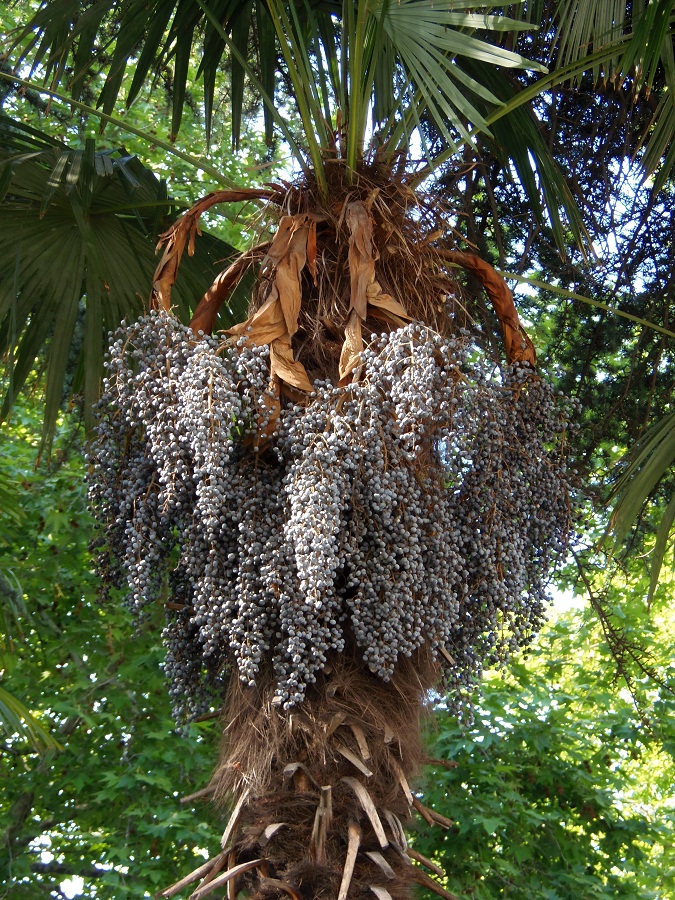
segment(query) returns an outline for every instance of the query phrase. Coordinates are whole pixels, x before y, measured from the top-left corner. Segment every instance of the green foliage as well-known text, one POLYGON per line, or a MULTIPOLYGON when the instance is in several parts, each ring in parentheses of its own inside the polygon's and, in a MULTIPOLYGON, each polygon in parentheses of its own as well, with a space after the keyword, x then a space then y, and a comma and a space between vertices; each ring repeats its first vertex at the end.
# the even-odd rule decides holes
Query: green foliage
POLYGON ((153 0, 150 16, 153 26, 146 30, 147 4, 136 1, 120 7, 103 1, 82 10, 79 3, 44 3, 16 38, 17 71, 25 60, 54 87, 63 84, 79 104, 85 96, 102 107, 104 117, 112 114, 123 95, 133 110, 150 75, 166 86, 172 102, 171 140, 176 137, 197 80, 202 79, 204 120, 207 142, 211 141, 216 97, 223 96, 228 79, 233 143, 238 147, 247 94, 262 105, 268 142, 275 126, 300 166, 311 168, 321 191, 327 193, 327 165, 341 157, 351 172, 362 155, 375 151, 390 165, 420 143, 429 171, 465 146, 481 150, 481 134, 491 138, 491 124, 508 108, 513 117, 496 130, 505 159, 513 160, 538 217, 551 214, 561 249, 564 245, 559 216, 568 217, 575 241, 583 243, 585 236, 564 180, 532 122, 531 109, 521 110, 524 83, 509 74, 518 68, 543 73, 548 51, 542 49, 540 61, 526 59, 516 46, 518 33, 526 32, 522 47, 533 49, 533 25, 526 15, 509 19, 501 3, 487 7, 476 0, 464 3, 460 11, 449 1, 431 7, 426 0, 343 2, 283 2, 279 0, 209 3, 199 0, 176 4, 171 0, 153 0), (298 128, 284 108, 287 93, 299 116, 298 128), (201 58, 196 72, 190 68, 190 55, 201 58), (431 126, 440 142, 427 139, 427 125, 431 126), (134 77, 126 75, 133 60, 134 77))
MULTIPOLYGON (((423 789, 425 801, 455 821, 449 832, 418 830, 413 847, 446 868, 445 886, 462 898, 549 900, 601 897, 652 898, 672 896, 675 889, 675 815, 671 806, 674 774, 675 696, 650 685, 653 714, 649 724, 635 709, 626 691, 619 691, 611 679, 612 663, 600 641, 597 623, 586 614, 564 615, 541 634, 526 660, 510 667, 507 675, 486 678, 475 723, 465 732, 440 710, 435 718, 430 755, 454 762, 455 768, 430 767, 423 789)), ((657 635, 664 643, 663 656, 674 653, 675 641, 672 624, 657 635)))
POLYGON ((79 99, 90 84, 104 46, 112 54, 98 102, 109 115, 115 107, 131 57, 135 59, 135 73, 126 95, 127 105, 134 102, 151 73, 161 73, 173 64, 173 135, 178 132, 185 103, 189 62, 193 44, 204 46, 198 74, 204 77, 205 126, 210 133, 215 86, 226 54, 231 56, 230 88, 235 144, 241 127, 245 74, 261 89, 263 79, 273 93, 263 95, 268 113, 284 129, 283 119, 274 107, 274 87, 266 68, 280 51, 303 119, 304 136, 315 166, 312 143, 336 128, 333 119, 338 105, 348 127, 355 154, 363 144, 369 100, 375 87, 376 113, 383 124, 394 111, 414 109, 422 98, 438 125, 450 136, 446 120, 468 136, 463 121, 485 124, 469 98, 474 94, 496 101, 491 92, 461 71, 462 57, 509 67, 527 64, 520 55, 475 36, 478 30, 512 31, 531 27, 522 22, 487 14, 480 0, 469 0, 459 13, 445 2, 432 9, 418 0, 399 3, 284 3, 274 0, 255 4, 226 1, 207 5, 196 0, 182 4, 155 0, 149 11, 146 2, 133 2, 121 7, 105 1, 83 10, 78 3, 44 4, 18 38, 23 58, 30 58, 33 66, 43 66, 46 77, 55 85, 66 79, 74 96, 79 99), (253 23, 262 23, 252 58, 250 44, 253 23), (387 77, 377 77, 376 70, 384 68, 387 77))
POLYGON ((74 875, 84 879, 79 897, 140 898, 189 870, 198 849, 213 841, 214 811, 203 806, 181 805, 179 798, 204 787, 216 751, 209 724, 193 725, 184 734, 175 733, 161 667, 161 609, 148 620, 141 636, 132 640, 128 613, 120 606, 99 607, 87 546, 93 532, 86 508, 78 433, 65 421, 59 425, 52 466, 34 469, 39 439, 39 408, 22 404, 0 434, 1 472, 18 483, 23 516, 0 546, 0 569, 12 566, 31 616, 21 618, 22 638, 14 646, 15 663, 2 685, 29 703, 33 713, 63 746, 63 751, 40 757, 22 733, 0 741, 0 836, 2 897, 42 898, 74 875))

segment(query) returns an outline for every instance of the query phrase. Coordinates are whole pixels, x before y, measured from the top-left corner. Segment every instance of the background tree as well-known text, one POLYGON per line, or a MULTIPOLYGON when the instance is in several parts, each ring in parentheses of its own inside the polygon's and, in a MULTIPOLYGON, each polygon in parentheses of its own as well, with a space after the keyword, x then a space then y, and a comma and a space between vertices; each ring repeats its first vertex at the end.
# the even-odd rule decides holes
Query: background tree
MULTIPOLYGON (((350 110, 353 115, 350 121, 353 122, 358 119, 358 115, 354 114, 354 105, 358 111, 358 109, 365 110, 366 104, 363 99, 364 94, 359 99, 358 91, 364 87, 364 83, 360 84, 360 86, 357 82, 356 92, 350 97, 350 101, 354 100, 355 104, 351 102, 350 110)), ((316 104, 312 105, 312 99, 310 96, 309 100, 306 98, 308 104, 303 117, 305 126, 310 122, 311 124, 312 116, 314 119, 314 125, 320 124, 320 119, 316 113, 317 108, 316 104)), ((445 128, 442 127, 442 122, 439 122, 439 117, 432 115, 431 120, 431 125, 434 125, 442 131, 440 136, 442 140, 446 145, 453 142, 453 135, 448 131, 447 127, 445 128)), ((320 165, 317 169, 317 162, 316 153, 318 148, 316 144, 312 147, 312 142, 314 139, 310 137, 309 139, 310 147, 310 151, 309 155, 312 159, 314 163, 318 181, 319 185, 319 193, 321 193, 321 178, 320 165)), ((347 151, 346 158, 349 167, 350 161, 350 154, 354 154, 352 157, 352 163, 357 159, 358 155, 358 135, 357 133, 356 150, 353 140, 347 151)), ((399 129, 399 137, 404 144, 407 139, 406 126, 402 125, 399 129)), ((561 228, 559 218, 557 221, 557 227, 556 225, 554 216, 554 229, 557 233, 556 235, 559 242, 561 235, 561 228)), ((479 115, 480 115, 480 111, 474 107, 470 110, 471 114, 469 117, 474 122, 479 115)), ((457 127, 461 134, 462 127, 466 128, 466 126, 463 126, 462 119, 461 114, 462 110, 460 110, 460 115, 456 123, 457 127)), ((356 30, 353 34, 358 35, 359 19, 360 13, 359 13, 356 20, 355 25, 356 30)), ((427 142, 429 142, 435 138, 435 137, 431 132, 427 138, 427 142)), ((301 35, 301 30, 296 29, 295 33, 296 39, 301 35)), ((564 193, 564 183, 562 180, 558 180, 558 186, 562 185, 562 189, 564 193)), ((396 148, 396 142, 395 140, 389 149, 396 148)), ((367 78, 365 82, 365 86, 369 91, 368 79, 367 78)), ((400 121, 400 123, 405 123, 405 114, 400 121)), ((357 44, 357 49, 356 56, 358 59, 359 53, 359 49, 357 44)), ((289 27, 293 30, 292 24, 289 20, 289 27)), ((440 149, 441 154, 445 152, 445 148, 440 149)), ((306 132, 311 136, 311 128, 306 132)), ((485 92, 483 92, 482 99, 485 100, 485 92)), ((311 64, 311 56, 308 56, 309 63, 311 64)), ((415 111, 415 107, 413 103, 413 107, 408 107, 415 111)), ((451 104, 451 100, 448 98, 445 99, 451 104)), ((277 30, 283 31, 283 21, 282 24, 282 28, 277 30)), ((358 62, 356 66, 357 74, 358 72, 358 62)), ((347 136, 349 139, 349 128, 347 132, 347 136)), ((334 85, 338 85, 338 82, 334 81, 334 85)), ((290 76, 292 76, 292 69, 289 73, 290 76)), ((463 111, 466 115, 466 106, 463 111)), ((354 126, 357 132, 358 132, 358 127, 354 126)), ((464 76, 466 84, 466 72, 464 76)), ((532 187, 532 181, 530 181, 530 187, 532 187)), ((363 22, 365 22, 365 13, 364 15, 363 22)), ((609 59, 611 57, 607 56, 605 58, 609 59)), ((616 51, 616 47, 613 51, 615 53, 616 51)), ((441 60, 441 69, 443 65, 441 60)), ((396 122, 396 119, 393 119, 394 123, 396 122)), ((541 147, 538 148, 538 150, 541 151, 541 147)), ((604 53, 608 53, 605 49, 604 53)), ((317 61, 320 57, 316 57, 317 61)), ((298 86, 296 82, 296 90, 298 86)), ((351 168, 353 171, 353 164, 351 168)), ((225 38, 222 39, 226 42, 225 38)), ((352 46, 356 46, 353 43, 352 46)), ((502 59, 506 59, 503 56, 502 59)), ((550 175, 550 168, 549 170, 548 170, 550 175)), ((413 119, 410 120, 412 123, 413 119)), ((358 82, 358 79, 355 80, 358 82)), ((223 37, 221 34, 221 38, 223 37)), ((321 130, 319 127, 319 131, 321 130)), ((352 137, 354 136, 352 133, 352 137)), ((344 51, 344 44, 343 49, 344 51)), ((536 128, 535 133, 536 135, 536 128)))
MULTIPOLYGON (((186 847, 209 853, 217 846, 216 818, 202 798, 183 804, 180 798, 197 792, 209 778, 217 737, 213 720, 196 724, 176 736, 162 674, 161 611, 130 641, 130 617, 122 606, 100 607, 86 549, 90 537, 81 458, 71 422, 60 422, 51 471, 34 465, 41 434, 40 406, 20 403, 3 434, 2 472, 20 487, 24 512, 20 529, 13 522, 3 542, 0 567, 11 567, 32 612, 16 649, 14 666, 2 681, 35 709, 66 750, 44 757, 19 736, 4 739, 0 756, 2 859, 2 892, 9 897, 77 896, 91 898, 146 897, 165 884, 168 866, 179 878, 199 862, 186 847)), ((672 812, 669 807, 673 777, 672 696, 645 678, 638 686, 645 707, 649 703, 649 724, 612 682, 613 664, 593 614, 577 607, 541 634, 526 658, 484 682, 474 725, 466 730, 440 707, 431 722, 429 755, 445 762, 428 766, 421 783, 423 803, 453 817, 451 831, 423 826, 411 836, 412 847, 446 870, 446 888, 462 897, 545 897, 553 885, 559 895, 647 897, 671 892, 672 812)), ((669 585, 661 584, 652 616, 647 617, 642 602, 648 578, 639 559, 633 561, 612 597, 628 630, 652 649, 654 664, 666 672, 673 662, 669 585)))

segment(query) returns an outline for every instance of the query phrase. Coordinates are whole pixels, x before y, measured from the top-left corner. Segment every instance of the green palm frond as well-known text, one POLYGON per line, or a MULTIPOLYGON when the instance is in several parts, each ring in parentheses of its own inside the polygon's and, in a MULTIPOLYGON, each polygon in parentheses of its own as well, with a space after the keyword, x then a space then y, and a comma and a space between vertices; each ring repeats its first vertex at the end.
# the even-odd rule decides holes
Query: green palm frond
MULTIPOLYGON (((178 130, 188 87, 188 56, 199 49, 206 132, 210 138, 215 98, 224 67, 229 71, 234 143, 240 140, 245 82, 263 101, 266 137, 270 140, 275 126, 284 135, 300 165, 313 167, 320 184, 325 186, 323 166, 327 155, 338 153, 353 167, 371 134, 390 160, 408 147, 416 130, 425 149, 425 139, 417 127, 424 118, 433 121, 447 148, 429 168, 447 158, 460 142, 473 142, 478 131, 494 138, 497 118, 514 115, 516 120, 497 129, 508 140, 526 120, 514 111, 548 87, 589 73, 619 85, 629 78, 633 91, 659 89, 659 101, 649 133, 644 137, 644 164, 648 174, 661 167, 658 184, 662 184, 675 163, 672 135, 675 120, 672 39, 675 1, 577 0, 528 0, 519 4, 416 0, 189 0, 131 0, 121 5, 109 0, 47 0, 14 41, 19 65, 27 62, 53 86, 64 82, 75 98, 94 89, 105 115, 113 111, 124 88, 126 104, 133 103, 147 84, 171 68, 173 133, 178 130), (551 54, 554 73, 504 101, 494 86, 494 71, 512 67, 542 71, 542 67, 505 48, 522 29, 538 29, 542 37, 531 42, 534 52, 551 54), (302 122, 302 133, 293 134, 277 100, 277 86, 291 87, 302 122), (133 78, 124 79, 133 62, 133 78)), ((535 204, 535 215, 547 209, 559 237, 556 202, 570 218, 569 198, 561 175, 536 154, 542 150, 531 143, 536 165, 525 165, 523 154, 513 160, 534 203, 533 178, 548 195, 543 206, 535 204)), ((583 238, 571 221, 573 236, 583 238)))
MULTIPOLYGON (((233 117, 233 137, 236 146, 241 130, 244 84, 244 71, 248 75, 252 29, 256 22, 257 52, 256 67, 267 90, 273 94, 277 49, 266 5, 261 3, 254 5, 252 0, 209 0, 208 5, 192 0, 134 0, 120 5, 112 0, 98 0, 92 4, 71 0, 53 0, 42 5, 25 28, 15 38, 14 47, 21 50, 19 61, 29 60, 34 70, 41 69, 52 87, 65 82, 75 98, 79 98, 95 79, 106 60, 106 75, 97 101, 107 115, 114 110, 126 85, 125 76, 130 67, 134 73, 123 99, 127 106, 132 104, 148 84, 172 67, 172 131, 175 135, 180 128, 188 84, 188 64, 194 45, 199 43, 201 60, 198 72, 203 81, 206 133, 210 136, 213 118, 214 96, 224 58, 230 56, 230 86, 233 117)), ((268 134, 271 112, 267 109, 268 134)))
MULTIPOLYGON (((21 620, 28 615, 20 587, 13 573, 8 570, 0 570, 0 675, 13 669, 16 661, 15 653, 16 639, 22 635, 21 620)), ((8 737, 28 741, 35 751, 42 752, 51 749, 64 749, 41 724, 21 700, 0 685, 0 731, 4 732, 8 737)), ((8 477, 0 471, 0 528, 7 519, 14 524, 20 517, 20 512, 16 504, 16 496, 8 477)))
MULTIPOLYGON (((501 101, 486 83, 495 67, 526 68, 542 71, 544 67, 526 60, 520 55, 491 44, 474 35, 479 28, 497 32, 523 30, 526 26, 514 19, 468 11, 479 4, 463 4, 467 11, 455 12, 451 3, 438 6, 413 0, 402 0, 387 6, 383 19, 384 32, 400 62, 405 87, 396 99, 396 105, 403 109, 412 108, 413 93, 422 95, 428 115, 444 138, 453 145, 457 134, 469 141, 472 128, 489 133, 489 127, 477 100, 499 107, 501 101), (470 74, 464 65, 465 60, 474 66, 470 74)), ((380 137, 384 143, 387 139, 386 130, 380 137)), ((394 144, 392 153, 400 148, 394 144)))
MULTIPOLYGON (((665 88, 662 93, 652 119, 650 130, 645 134, 640 146, 645 148, 642 162, 645 172, 649 175, 657 173, 654 183, 654 191, 658 192, 662 189, 675 168, 675 142, 672 138, 675 134, 675 57, 672 35, 670 31, 663 40, 660 59, 663 65, 665 88)), ((671 32, 673 23, 671 14, 671 32)))
MULTIPOLYGON (((605 0, 599 4, 596 0, 562 0, 557 5, 557 25, 556 38, 551 51, 551 56, 555 55, 561 65, 577 62, 587 56, 590 51, 614 44, 623 36, 628 13, 626 0, 605 0)), ((620 52, 603 64, 595 63, 593 69, 596 82, 604 74, 610 73, 614 76, 621 57, 620 52)))
MULTIPOLYGON (((628 463, 616 485, 610 500, 613 504, 609 527, 617 547, 623 542, 658 485, 672 471, 675 464, 675 411, 662 417, 643 437, 628 457, 628 463)), ((675 496, 669 500, 661 516, 651 561, 651 579, 649 598, 654 595, 667 547, 667 543, 675 522, 675 496)))
POLYGON ((645 148, 641 162, 647 177, 661 168, 655 182, 655 190, 662 188, 675 166, 675 65, 673 49, 673 34, 675 26, 675 0, 642 0, 629 4, 624 0, 560 0, 557 11, 558 27, 553 51, 556 67, 572 67, 572 79, 590 71, 597 85, 611 84, 614 89, 626 87, 635 99, 641 91, 648 94, 656 88, 660 94, 650 126, 641 137, 638 149, 645 148))
POLYGON ((658 483, 675 463, 675 413, 671 412, 658 421, 643 437, 630 455, 630 459, 615 487, 612 497, 615 503, 610 523, 616 540, 619 544, 624 540, 646 501, 658 483))
MULTIPOLYGON (((175 214, 163 183, 136 158, 121 150, 97 152, 91 140, 81 149, 72 149, 2 115, 0 119, 0 177, 2 212, 0 219, 0 354, 10 359, 9 380, 1 415, 8 415, 15 393, 20 390, 35 367, 44 367, 46 379, 45 435, 51 435, 64 399, 73 393, 83 396, 86 416, 98 394, 106 334, 124 318, 137 315, 144 305, 156 262, 154 251, 158 232, 175 214)), ((235 249, 211 235, 198 243, 194 257, 187 259, 174 298, 185 317, 235 249)))
POLYGON ((646 85, 652 87, 657 71, 663 66, 663 58, 669 43, 672 51, 672 33, 675 11, 673 0, 638 0, 630 4, 623 0, 605 0, 601 4, 595 0, 559 0, 556 12, 558 24, 552 54, 561 66, 582 61, 595 51, 614 47, 614 53, 602 62, 595 61, 591 69, 596 81, 611 80, 617 86, 629 78, 637 90, 646 85))
POLYGON ((491 4, 489 14, 480 0, 466 0, 459 11, 452 0, 431 4, 426 0, 346 0, 342 3, 319 0, 220 0, 206 3, 201 0, 134 0, 119 7, 108 0, 82 6, 75 0, 65 3, 48 0, 19 36, 14 47, 20 48, 19 62, 28 61, 43 72, 53 86, 67 79, 71 91, 79 97, 85 84, 93 83, 97 61, 105 51, 110 61, 98 101, 105 113, 112 113, 122 88, 125 72, 133 57, 135 70, 125 101, 131 104, 149 79, 169 63, 173 64, 173 132, 177 131, 185 98, 187 73, 184 60, 198 40, 203 48, 198 74, 203 78, 207 133, 211 128, 214 93, 224 58, 230 57, 233 133, 236 142, 240 133, 245 75, 256 89, 266 94, 266 129, 270 132, 274 109, 274 65, 278 60, 292 84, 303 122, 304 135, 313 163, 312 140, 325 149, 324 138, 335 132, 337 110, 349 128, 351 155, 362 150, 365 133, 373 128, 366 116, 373 102, 378 126, 387 123, 402 135, 400 110, 408 108, 412 94, 421 94, 438 126, 450 136, 467 134, 467 125, 482 127, 483 118, 469 97, 475 93, 498 102, 476 78, 467 84, 467 76, 456 63, 461 56, 492 66, 543 68, 484 38, 483 34, 523 30, 530 25, 494 12, 508 3, 491 4))
POLYGON ((44 752, 48 750, 64 750, 63 746, 44 728, 23 702, 0 685, 0 728, 10 738, 17 737, 21 740, 28 741, 36 752, 44 752))
MULTIPOLYGON (((542 226, 548 220, 557 246, 564 252, 571 238, 580 246, 590 246, 590 241, 579 208, 562 171, 552 152, 535 114, 529 104, 518 104, 519 85, 496 69, 490 70, 486 68, 482 75, 483 82, 490 90, 499 104, 513 104, 510 114, 496 119, 490 125, 490 133, 482 133, 478 139, 479 147, 485 146, 493 156, 501 162, 506 172, 513 172, 525 195, 535 221, 542 226)), ((487 119, 495 106, 485 102, 479 107, 487 119)), ((472 76, 478 65, 466 62, 464 67, 468 76, 472 76)))

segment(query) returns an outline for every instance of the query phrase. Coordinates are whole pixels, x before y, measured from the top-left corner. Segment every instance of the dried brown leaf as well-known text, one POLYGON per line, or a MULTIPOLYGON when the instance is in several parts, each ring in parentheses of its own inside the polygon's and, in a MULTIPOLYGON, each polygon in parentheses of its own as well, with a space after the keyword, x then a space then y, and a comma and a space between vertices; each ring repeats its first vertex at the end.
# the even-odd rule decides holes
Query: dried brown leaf
POLYGON ((361 320, 365 320, 367 312, 367 288, 375 279, 375 255, 372 240, 372 218, 361 201, 353 201, 347 205, 346 221, 350 231, 348 258, 351 288, 350 310, 357 310, 361 320))
POLYGON ((354 376, 354 370, 359 368, 361 364, 361 354, 363 346, 361 319, 355 308, 350 314, 345 330, 345 338, 341 353, 339 367, 339 385, 343 386, 351 381, 354 376))
POLYGON ((177 221, 173 226, 160 236, 157 246, 157 251, 162 250, 162 256, 155 270, 150 301, 150 308, 171 310, 171 291, 176 279, 181 259, 187 242, 189 242, 188 254, 193 255, 195 237, 199 230, 199 219, 206 210, 220 202, 237 202, 254 199, 271 199, 276 192, 269 189, 241 189, 237 190, 212 192, 200 200, 177 221))
POLYGON ((368 311, 369 318, 384 322, 397 328, 401 328, 405 326, 409 323, 410 319, 404 319, 384 310, 383 310, 369 304, 368 311))
POLYGON ((294 358, 289 336, 285 336, 273 341, 270 345, 270 361, 271 371, 285 382, 297 389, 307 392, 311 392, 313 387, 309 380, 304 366, 294 358))
POLYGON ((328 317, 322 316, 320 319, 321 324, 329 335, 331 339, 339 339, 341 335, 340 329, 338 325, 328 317))
POLYGON ((309 229, 307 243, 307 264, 315 286, 317 283, 317 223, 316 218, 312 218, 309 224, 309 229))
POLYGON ((404 306, 390 295, 382 292, 381 287, 378 282, 374 282, 369 287, 367 291, 368 302, 369 306, 373 306, 387 313, 400 320, 410 321, 410 316, 408 315, 404 306))
POLYGON ((307 241, 309 230, 307 225, 299 228, 293 233, 287 253, 279 262, 276 270, 275 283, 286 323, 288 333, 291 338, 298 329, 298 318, 302 299, 300 275, 306 263, 307 241))
POLYGON ((270 243, 265 243, 253 248, 240 256, 224 271, 218 275, 211 286, 203 296, 193 314, 190 325, 195 333, 202 331, 206 334, 210 334, 214 328, 218 313, 231 291, 246 271, 261 255, 268 247, 270 243))
POLYGON ((287 328, 286 323, 276 289, 273 285, 270 295, 263 305, 247 320, 234 326, 225 332, 233 337, 244 336, 251 343, 258 345, 264 345, 284 336, 287 328))
POLYGON ((445 258, 476 275, 482 284, 503 327, 505 348, 508 362, 526 362, 536 368, 536 352, 519 319, 510 289, 504 280, 491 265, 476 255, 457 251, 440 251, 445 258))
POLYGON ((296 231, 300 228, 307 226, 309 220, 307 215, 303 214, 291 216, 284 216, 280 219, 279 224, 271 245, 263 261, 261 269, 262 273, 266 274, 276 267, 287 254, 289 250, 291 242, 296 231))

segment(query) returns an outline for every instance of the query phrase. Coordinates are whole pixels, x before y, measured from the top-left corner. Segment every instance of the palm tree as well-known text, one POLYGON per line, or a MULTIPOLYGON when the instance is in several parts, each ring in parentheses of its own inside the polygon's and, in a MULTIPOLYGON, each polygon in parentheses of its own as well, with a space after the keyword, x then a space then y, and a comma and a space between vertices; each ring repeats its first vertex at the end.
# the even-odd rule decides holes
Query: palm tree
MULTIPOLYGON (((167 452, 138 396, 148 396, 183 443, 196 359, 209 370, 207 427, 235 445, 237 502, 258 504, 258 514, 277 515, 265 498, 285 479, 296 489, 306 477, 304 503, 338 485, 340 510, 318 506, 345 526, 353 543, 342 550, 312 611, 325 629, 313 632, 306 622, 281 620, 277 637, 307 679, 281 666, 275 643, 251 618, 215 639, 208 596, 200 613, 187 576, 198 551, 219 557, 221 536, 193 534, 200 522, 179 512, 168 530, 157 505, 174 497, 154 469, 131 504, 124 532, 142 545, 147 535, 177 531, 185 538, 168 609, 167 641, 179 691, 197 694, 201 677, 226 695, 223 752, 209 791, 234 803, 218 855, 162 894, 168 897, 201 879, 194 900, 226 885, 230 897, 240 884, 254 897, 408 898, 412 882, 449 897, 412 859, 438 874, 438 867, 408 849, 402 825, 415 808, 430 825, 450 826, 448 818, 424 807, 409 787, 422 755, 419 732, 426 693, 442 678, 458 692, 467 672, 475 677, 484 658, 499 657, 529 638, 539 618, 538 570, 528 568, 522 593, 494 600, 508 580, 502 537, 521 539, 533 517, 506 516, 484 474, 485 460, 503 456, 472 433, 453 470, 437 446, 450 440, 448 404, 456 391, 483 422, 504 402, 499 447, 519 445, 508 478, 529 480, 529 497, 542 504, 531 480, 538 463, 551 463, 538 422, 547 400, 527 367, 535 365, 533 347, 521 328, 509 292, 491 268, 444 235, 439 205, 418 190, 438 167, 463 148, 478 149, 480 141, 501 140, 532 200, 534 215, 549 216, 561 246, 566 237, 562 208, 575 239, 584 240, 581 218, 524 100, 543 88, 522 89, 510 73, 543 69, 505 46, 530 27, 527 19, 485 12, 479 2, 429 4, 423 0, 351 2, 136 2, 115 11, 104 1, 81 10, 47 2, 24 35, 24 51, 55 82, 66 77, 76 98, 86 97, 98 50, 112 57, 100 100, 104 115, 112 113, 129 57, 137 62, 129 100, 137 95, 151 69, 174 64, 172 132, 179 129, 192 42, 200 40, 208 131, 220 61, 230 59, 234 136, 237 143, 246 81, 262 99, 269 136, 276 127, 291 148, 299 172, 292 182, 249 191, 230 189, 206 197, 165 233, 151 298, 157 317, 126 333, 130 345, 140 347, 133 363, 113 353, 124 387, 108 386, 103 438, 93 458, 105 487, 97 496, 107 515, 109 541, 119 536, 118 475, 128 476, 140 433, 139 459, 181 461, 167 452), (277 230, 235 259, 206 292, 191 317, 194 333, 212 331, 220 307, 246 270, 256 270, 248 318, 229 332, 242 357, 206 340, 204 353, 167 317, 184 248, 193 244, 201 215, 215 203, 262 199, 277 230), (380 551, 394 592, 407 566, 406 548, 376 544, 374 531, 396 528, 367 483, 378 477, 401 522, 416 529, 417 501, 426 509, 422 537, 441 559, 468 512, 473 543, 462 551, 470 575, 453 631, 426 621, 421 582, 411 588, 420 620, 373 621, 389 599, 381 587, 369 600, 354 572, 370 580, 380 551), (508 363, 521 363, 518 377, 506 372, 495 394, 486 380, 468 378, 460 360, 472 319, 454 273, 459 266, 481 278, 503 328, 508 363), (427 395, 437 421, 417 417, 407 445, 400 427, 406 408, 392 400, 418 355, 434 374, 427 395), (231 376, 244 357, 258 391, 233 431, 231 413, 212 414, 213 385, 231 376), (344 437, 338 469, 332 450, 317 462, 316 449, 327 433, 338 441, 337 420, 354 433, 364 420, 348 409, 373 403, 382 437, 344 437), (452 469, 456 482, 448 537, 429 510, 452 469), (308 435, 308 454, 296 464, 273 454, 284 428, 308 435), (282 89, 292 100, 302 128, 296 132, 274 99, 282 89), (481 568, 497 507, 501 518, 488 568, 481 568), (258 347, 266 348, 268 385, 256 383, 258 347), (367 641, 391 631, 406 653, 367 641), (134 517, 150 496, 152 524, 134 517), (154 387, 165 364, 170 374, 163 396, 154 387), (374 446, 388 455, 377 463, 367 456, 374 446), (412 349, 399 359, 399 333, 412 349), (129 391, 131 369, 143 390, 129 391), (344 450, 347 445, 362 461, 355 466, 344 450), (384 473, 406 485, 402 496, 384 473), (229 674, 237 664, 249 683, 229 674), (115 440, 123 449, 113 471, 115 440), (390 357, 398 359, 396 374, 386 368, 390 357), (174 378, 175 351, 183 367, 174 378)), ((214 461, 216 444, 207 440, 206 462, 190 456, 196 475, 175 495, 203 510, 227 481, 214 461)), ((237 590, 246 590, 245 574, 271 564, 253 526, 249 545, 237 543, 237 590)), ((558 530, 527 537, 521 549, 546 570, 556 553, 534 543, 563 545, 567 519, 562 515, 558 530)), ((592 62, 602 68, 622 54, 635 63, 635 44, 622 33, 593 51, 592 62)), ((577 61, 581 39, 562 40, 570 74, 588 66, 577 61)), ((283 521, 288 530, 308 521, 292 496, 283 521)), ((140 603, 162 588, 140 580, 140 565, 131 578, 140 603)), ((310 545, 341 532, 314 518, 310 545)), ((565 478, 555 481, 552 510, 568 499, 565 478)), ((138 550, 144 568, 170 557, 162 546, 151 559, 138 550)), ((317 572, 294 585, 299 593, 319 583, 317 572)), ((578 4, 594 35, 602 25, 578 4)), ((223 499, 219 522, 235 515, 223 499)), ((434 557, 425 548, 424 563, 433 571, 434 557)), ((298 569, 302 540, 294 544, 298 569)), ((121 557, 130 565, 128 540, 121 557)))

